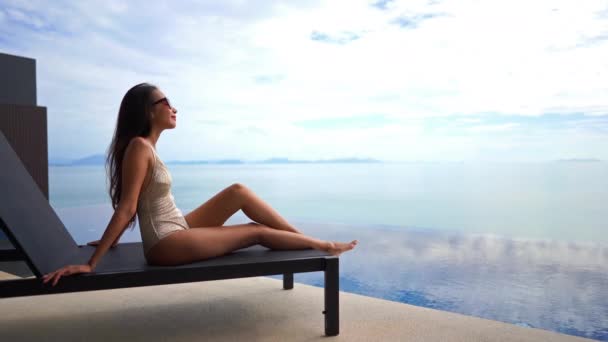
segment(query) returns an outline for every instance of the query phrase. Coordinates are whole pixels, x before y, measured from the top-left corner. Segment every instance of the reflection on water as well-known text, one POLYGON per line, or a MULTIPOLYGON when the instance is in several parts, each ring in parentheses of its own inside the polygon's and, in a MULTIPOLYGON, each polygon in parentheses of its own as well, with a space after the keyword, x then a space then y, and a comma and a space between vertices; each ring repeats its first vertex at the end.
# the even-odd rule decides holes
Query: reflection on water
MULTIPOLYGON (((356 238, 361 241, 356 251, 341 257, 341 290, 427 307, 428 307, 591 338, 608 340, 608 246, 600 244, 586 244, 536 240, 516 240, 490 236, 457 235, 427 231, 378 229, 340 226, 308 225, 303 226, 305 232, 326 238, 346 240, 356 238)), ((305 274, 305 279, 297 278, 301 282, 322 285, 322 278, 305 274)))
MULTIPOLYGON (((518 240, 489 236, 460 235, 404 228, 395 229, 347 225, 326 225, 303 222, 295 222, 306 234, 325 239, 342 240, 360 239, 356 250, 341 256, 340 290, 344 291, 521 325, 608 341, 608 245, 559 242, 542 240, 518 240)), ((76 240, 80 243, 100 238, 108 221, 111 211, 98 207, 87 207, 76 209, 62 209, 59 214, 76 240)), ((321 272, 295 274, 295 281, 323 287, 323 276, 321 272)), ((139 229, 125 232, 121 241, 139 241, 139 229)), ((227 224, 248 222, 244 216, 235 215, 227 224)))

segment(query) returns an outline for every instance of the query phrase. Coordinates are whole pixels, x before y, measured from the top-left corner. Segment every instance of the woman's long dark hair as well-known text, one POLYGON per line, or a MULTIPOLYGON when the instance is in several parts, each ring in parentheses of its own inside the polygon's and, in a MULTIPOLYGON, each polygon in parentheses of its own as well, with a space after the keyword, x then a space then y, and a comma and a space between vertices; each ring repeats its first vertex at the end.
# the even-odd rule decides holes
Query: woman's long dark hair
MULTIPOLYGON (((127 146, 134 137, 146 137, 150 134, 151 122, 150 114, 151 108, 151 97, 152 93, 157 87, 151 84, 145 83, 141 83, 129 89, 122 99, 119 111, 114 135, 111 143, 108 149, 106 161, 106 170, 110 181, 109 192, 114 210, 118 209, 123 187, 122 179, 123 159, 127 146)), ((127 227, 134 227, 134 223, 136 215, 130 218, 127 227)))

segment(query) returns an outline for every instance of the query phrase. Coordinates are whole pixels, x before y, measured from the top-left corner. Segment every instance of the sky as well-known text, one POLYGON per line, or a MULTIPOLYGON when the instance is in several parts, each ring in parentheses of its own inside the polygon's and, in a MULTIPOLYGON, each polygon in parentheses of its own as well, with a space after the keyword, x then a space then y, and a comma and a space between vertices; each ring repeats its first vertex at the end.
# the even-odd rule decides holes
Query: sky
POLYGON ((129 88, 143 81, 158 85, 178 110, 177 128, 163 132, 156 148, 164 160, 194 160, 287 158, 292 159, 371 158, 388 161, 541 161, 577 158, 608 159, 608 3, 604 1, 517 0, 399 1, 336 0, 326 1, 22 1, 0 0, 0 52, 36 59, 38 104, 48 109, 49 160, 73 159, 106 152, 114 131, 120 101, 129 88))

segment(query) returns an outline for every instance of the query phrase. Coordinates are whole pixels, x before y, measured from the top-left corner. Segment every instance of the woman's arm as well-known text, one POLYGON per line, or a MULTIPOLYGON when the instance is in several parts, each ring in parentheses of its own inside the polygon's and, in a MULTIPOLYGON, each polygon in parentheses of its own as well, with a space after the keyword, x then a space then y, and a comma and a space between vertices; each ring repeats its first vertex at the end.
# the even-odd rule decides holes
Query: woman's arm
POLYGON ((117 239, 121 236, 130 220, 136 214, 138 198, 147 173, 151 152, 148 143, 142 138, 133 138, 127 147, 123 161, 122 172, 122 188, 120 201, 94 253, 88 263, 93 270, 100 259, 117 239))
MULTIPOLYGON (((122 231, 117 238, 116 238, 111 246, 111 248, 115 247, 119 242, 120 238, 126 229, 123 229, 122 231)), ((100 244, 101 240, 101 238, 98 240, 92 241, 87 243, 87 245, 92 246, 97 246, 100 244)), ((109 225, 108 226, 109 228, 109 225)), ((106 229, 107 231, 107 228, 106 229)))
POLYGON ((43 283, 51 282, 54 287, 61 277, 82 273, 88 273, 93 272, 98 262, 107 251, 114 240, 118 236, 124 231, 131 216, 126 215, 124 211, 116 210, 111 219, 101 239, 88 263, 83 265, 67 265, 53 272, 47 274, 42 277, 43 283))
POLYGON ((93 254, 87 264, 83 265, 67 265, 53 272, 47 274, 42 277, 43 283, 52 282, 52 286, 55 286, 61 277, 82 273, 88 273, 93 272, 102 256, 106 253, 115 239, 125 230, 131 216, 126 211, 117 209, 113 215, 102 237, 93 254))
POLYGON ((116 240, 121 236, 133 214, 119 208, 114 213, 102 237, 93 254, 87 264, 94 270, 99 261, 108 250, 114 242, 116 240))
POLYGON ((101 258, 108 250, 113 243, 124 231, 129 221, 136 213, 138 198, 145 179, 150 161, 153 156, 148 143, 142 138, 133 138, 129 144, 125 152, 122 169, 122 182, 123 186, 120 199, 117 207, 95 251, 86 265, 68 265, 46 275, 43 278, 44 284, 52 280, 54 287, 61 276, 90 272, 93 271, 101 258))

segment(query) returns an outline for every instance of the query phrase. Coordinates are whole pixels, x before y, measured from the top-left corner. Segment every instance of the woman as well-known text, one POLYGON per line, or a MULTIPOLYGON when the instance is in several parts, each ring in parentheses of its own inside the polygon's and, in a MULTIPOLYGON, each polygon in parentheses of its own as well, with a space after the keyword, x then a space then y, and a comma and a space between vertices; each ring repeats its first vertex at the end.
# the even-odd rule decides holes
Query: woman
POLYGON ((92 272, 106 251, 117 244, 126 227, 133 226, 136 213, 139 220, 145 258, 150 265, 180 265, 223 255, 235 250, 257 244, 273 249, 300 249, 313 248, 337 255, 354 248, 358 241, 347 243, 324 241, 304 235, 284 219, 272 208, 246 187, 237 183, 223 190, 184 217, 176 207, 170 190, 171 177, 167 169, 156 153, 156 144, 163 130, 176 128, 176 111, 161 91, 153 85, 142 83, 131 88, 125 95, 120 106, 115 134, 109 149, 107 161, 110 172, 110 197, 115 211, 101 239, 90 243, 97 246, 87 265, 69 265, 43 276, 43 283, 51 282, 54 287, 62 276, 92 272), (237 210, 242 210, 254 223, 222 226, 237 210))

